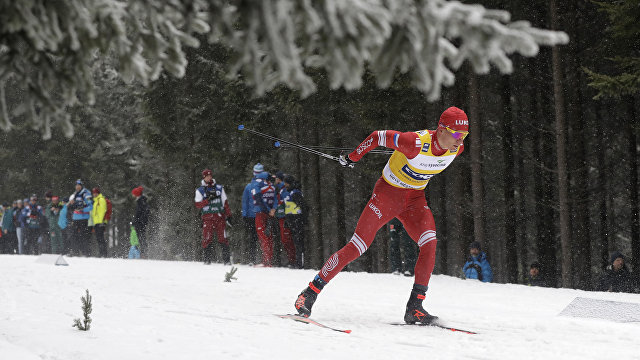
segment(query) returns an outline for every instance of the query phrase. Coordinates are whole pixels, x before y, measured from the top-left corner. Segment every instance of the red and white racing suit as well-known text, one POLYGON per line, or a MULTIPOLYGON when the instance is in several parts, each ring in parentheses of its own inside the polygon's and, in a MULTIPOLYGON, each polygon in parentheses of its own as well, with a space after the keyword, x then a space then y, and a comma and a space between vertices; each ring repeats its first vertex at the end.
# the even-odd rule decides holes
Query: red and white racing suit
POLYGON ((369 248, 378 230, 395 216, 402 222, 407 232, 420 248, 419 256, 415 268, 415 284, 427 286, 435 264, 436 232, 434 218, 425 198, 424 190, 430 178, 445 169, 463 150, 463 145, 454 151, 442 149, 439 145, 435 136, 435 131, 427 130, 403 133, 390 130, 374 131, 348 156, 353 161, 359 161, 367 152, 379 146, 395 149, 384 169, 381 178, 377 181, 370 199, 360 217, 350 242, 328 258, 318 275, 327 283, 348 264, 360 256, 369 248))

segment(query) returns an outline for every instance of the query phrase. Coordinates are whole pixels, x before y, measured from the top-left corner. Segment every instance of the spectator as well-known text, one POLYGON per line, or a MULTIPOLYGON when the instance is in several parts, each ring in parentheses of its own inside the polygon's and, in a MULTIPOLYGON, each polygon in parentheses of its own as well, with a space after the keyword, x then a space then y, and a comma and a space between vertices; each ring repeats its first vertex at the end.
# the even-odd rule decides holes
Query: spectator
POLYGON ((39 244, 39 248, 41 253, 46 253, 50 252, 50 245, 49 222, 49 218, 47 215, 47 210, 51 208, 52 202, 52 198, 53 194, 51 190, 46 191, 44 196, 45 200, 45 204, 43 207, 43 222, 41 225, 42 230, 41 237, 41 241, 39 244))
POLYGON ((78 179, 75 183, 75 192, 70 196, 68 204, 68 211, 72 210, 71 239, 72 254, 78 255, 89 256, 90 252, 89 244, 91 236, 90 230, 88 226, 92 208, 93 208, 93 201, 90 192, 85 188, 82 180, 78 179))
POLYGON ((625 263, 625 257, 620 252, 616 251, 611 256, 610 263, 601 279, 597 289, 598 291, 617 292, 638 292, 638 290, 625 263))
POLYGON ((41 240, 41 236, 44 230, 43 228, 44 222, 44 213, 42 207, 37 204, 37 197, 34 193, 30 198, 28 203, 23 210, 25 221, 25 236, 26 244, 25 253, 28 254, 38 255, 39 251, 38 244, 41 240))
POLYGON ((148 249, 148 245, 146 235, 146 229, 149 219, 150 211, 148 205, 147 197, 143 193, 144 189, 141 185, 132 190, 132 194, 136 199, 136 209, 133 221, 133 225, 136 231, 139 243, 140 257, 144 258, 148 257, 147 251, 148 249))
POLYGON ((466 263, 464 264, 463 269, 464 276, 468 279, 476 279, 485 282, 491 282, 493 277, 492 270, 485 253, 481 251, 481 246, 479 242, 475 241, 470 244, 470 254, 466 263))
POLYGON ((213 260, 213 234, 216 233, 218 242, 221 246, 223 260, 225 265, 231 265, 228 239, 226 235, 226 223, 231 221, 231 213, 226 194, 222 185, 216 183, 212 176, 212 171, 208 169, 202 170, 201 186, 195 190, 195 206, 201 210, 202 228, 202 239, 201 243, 204 254, 203 258, 205 264, 210 264, 213 260))
POLYGON ((0 254, 4 254, 5 252, 5 243, 6 239, 3 235, 2 226, 3 221, 6 210, 9 206, 5 203, 1 203, 3 204, 0 204, 0 254))
POLYGON ((17 208, 17 201, 13 201, 12 207, 5 203, 2 221, 0 224, 2 229, 2 247, 0 247, 0 253, 6 254, 13 253, 13 249, 14 249, 17 242, 16 231, 14 220, 14 215, 17 208))
POLYGON ((132 223, 130 223, 130 247, 128 255, 129 260, 130 259, 140 259, 139 241, 138 238, 136 231, 132 223))
POLYGON ((546 287, 548 286, 545 280, 540 271, 541 269, 540 264, 537 262, 533 262, 530 266, 529 275, 528 273, 527 281, 527 285, 530 286, 535 286, 546 287))
POLYGON ((14 212, 14 223, 16 227, 16 231, 18 250, 18 254, 23 254, 24 252, 25 227, 24 220, 23 209, 24 211, 24 206, 27 201, 21 200, 16 200, 17 204, 17 208, 14 212))
POLYGON ((389 256, 392 269, 392 273, 398 275, 403 274, 406 276, 413 276, 417 257, 417 246, 406 231, 401 221, 394 217, 389 223, 389 232, 390 236, 389 247, 389 256), (404 254, 404 261, 402 261, 402 254, 404 254))
POLYGON ((288 175, 283 179, 289 195, 285 199, 286 226, 290 229, 296 252, 296 267, 301 269, 305 266, 304 255, 305 251, 304 236, 304 229, 308 216, 308 209, 298 182, 293 176, 288 175))
POLYGON ((289 228, 285 222, 285 199, 290 195, 284 183, 285 174, 280 171, 275 174, 275 186, 277 198, 277 207, 275 212, 275 216, 278 222, 279 228, 280 240, 286 252, 288 261, 288 267, 297 267, 296 258, 296 252, 289 228))
POLYGON ((93 227, 98 248, 99 257, 107 257, 107 243, 104 236, 106 225, 105 217, 107 210, 107 205, 105 197, 101 193, 99 187, 94 187, 92 190, 92 194, 94 206, 91 211, 91 217, 93 221, 93 227))
POLYGON ((68 203, 65 198, 61 198, 59 202, 60 210, 58 218, 58 226, 60 227, 62 236, 62 253, 70 253, 71 250, 70 245, 70 230, 68 226, 69 223, 68 218, 69 218, 68 211, 68 203))
POLYGON ((253 168, 253 178, 244 188, 242 200, 242 216, 245 229, 248 234, 245 246, 248 256, 248 263, 251 267, 255 262, 257 249, 258 240, 255 223, 255 213, 253 205, 253 199, 251 195, 251 189, 256 179, 256 175, 264 171, 263 164, 257 163, 253 168))
POLYGON ((256 231, 259 239, 262 252, 262 262, 261 266, 268 267, 272 267, 273 255, 273 234, 267 234, 267 228, 269 224, 269 215, 272 209, 276 208, 275 193, 275 189, 272 184, 268 181, 269 174, 266 172, 262 172, 256 175, 256 180, 252 182, 251 193, 254 205, 256 231))
POLYGON ((63 254, 64 250, 64 242, 61 228, 59 225, 59 221, 61 214, 61 210, 63 206, 58 196, 52 196, 51 201, 52 205, 47 209, 47 214, 50 238, 51 252, 53 254, 63 254))

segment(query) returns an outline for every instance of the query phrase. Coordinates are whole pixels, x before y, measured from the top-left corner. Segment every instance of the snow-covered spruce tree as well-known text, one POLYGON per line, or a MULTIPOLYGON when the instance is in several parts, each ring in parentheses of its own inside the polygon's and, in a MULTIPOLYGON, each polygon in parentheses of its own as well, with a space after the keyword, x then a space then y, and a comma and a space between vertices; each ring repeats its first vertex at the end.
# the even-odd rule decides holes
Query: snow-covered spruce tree
POLYGON ((49 136, 52 123, 61 122, 69 136, 73 133, 64 109, 68 106, 80 102, 92 104, 93 100, 93 82, 90 69, 94 58, 112 52, 119 62, 119 71, 126 80, 138 80, 144 83, 155 80, 163 69, 178 77, 183 76, 186 64, 183 46, 199 46, 195 33, 208 33, 208 40, 230 46, 236 52, 229 71, 230 77, 242 73, 259 95, 282 83, 299 91, 303 98, 314 92, 316 85, 307 73, 308 68, 322 68, 328 73, 331 88, 355 89, 360 87, 365 66, 369 65, 376 75, 379 86, 388 86, 398 72, 411 74, 413 84, 432 100, 438 99, 441 87, 453 84, 454 72, 468 59, 477 73, 488 73, 491 63, 504 73, 513 71, 508 54, 516 52, 526 56, 535 56, 540 45, 552 45, 568 42, 567 34, 534 28, 526 21, 511 22, 508 12, 443 0, 273 0, 251 1, 197 0, 79 0, 57 1, 36 0, 28 2, 0 0, 0 124, 3 129, 11 129, 10 113, 30 113, 34 128, 43 128, 45 137, 49 136), (20 104, 6 104, 2 89, 11 77, 13 86, 22 86, 26 94, 20 104))
POLYGON ((90 315, 92 311, 92 298, 89 293, 88 288, 86 291, 86 296, 81 297, 83 314, 84 319, 82 320, 78 318, 74 319, 74 324, 71 326, 76 327, 80 330, 84 331, 88 331, 90 329, 90 325, 92 321, 90 315))
POLYGON ((179 77, 183 75, 186 64, 182 46, 199 46, 198 41, 190 34, 207 32, 209 28, 203 20, 206 14, 201 11, 200 6, 203 1, 180 1, 146 0, 117 1, 111 0, 21 1, 0 0, 0 124, 2 129, 11 129, 10 115, 29 114, 33 128, 44 129, 44 138, 51 137, 50 126, 59 122, 68 137, 73 135, 73 128, 66 113, 66 107, 79 103, 94 104, 94 80, 92 74, 92 64, 95 59, 111 53, 117 61, 119 74, 127 81, 138 80, 144 84, 156 79, 163 69, 179 77), (12 107, 4 101, 3 89, 7 84, 21 87, 24 92, 23 102, 12 107))
POLYGON ((611 59, 615 64, 614 69, 616 74, 605 74, 586 69, 585 70, 589 76, 590 81, 589 85, 597 90, 596 99, 607 97, 616 98, 639 95, 640 91, 640 24, 637 20, 640 15, 640 0, 630 0, 619 2, 596 2, 602 11, 606 12, 611 23, 608 31, 614 42, 618 55, 611 59))

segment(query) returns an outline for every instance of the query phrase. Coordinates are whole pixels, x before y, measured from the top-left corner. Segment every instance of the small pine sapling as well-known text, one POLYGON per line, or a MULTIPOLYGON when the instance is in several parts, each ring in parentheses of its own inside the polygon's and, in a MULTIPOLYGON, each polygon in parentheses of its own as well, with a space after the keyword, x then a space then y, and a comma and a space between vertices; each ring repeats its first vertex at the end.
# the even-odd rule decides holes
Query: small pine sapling
POLYGON ((76 327, 80 330, 84 331, 88 331, 90 329, 90 325, 92 321, 90 315, 92 311, 92 298, 89 293, 88 288, 86 291, 86 296, 81 297, 83 314, 84 315, 84 319, 82 322, 80 318, 74 319, 74 323, 72 327, 76 327))
POLYGON ((232 266, 232 267, 229 272, 228 271, 225 275, 225 282, 231 282, 231 280, 238 280, 234 276, 238 269, 237 268, 232 266))

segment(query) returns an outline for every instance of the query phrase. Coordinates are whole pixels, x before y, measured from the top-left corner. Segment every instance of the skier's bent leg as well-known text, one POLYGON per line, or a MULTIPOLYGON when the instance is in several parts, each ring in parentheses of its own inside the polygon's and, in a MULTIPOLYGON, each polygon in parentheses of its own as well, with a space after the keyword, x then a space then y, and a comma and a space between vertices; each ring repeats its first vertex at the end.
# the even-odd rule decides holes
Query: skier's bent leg
POLYGON ((374 189, 372 196, 360 217, 354 233, 349 243, 328 258, 320 272, 303 292, 299 294, 295 304, 296 309, 300 315, 307 317, 310 315, 312 306, 323 287, 347 265, 360 256, 367 250, 373 241, 376 233, 380 228, 399 213, 403 205, 397 201, 395 190, 383 180, 379 180, 374 189))

